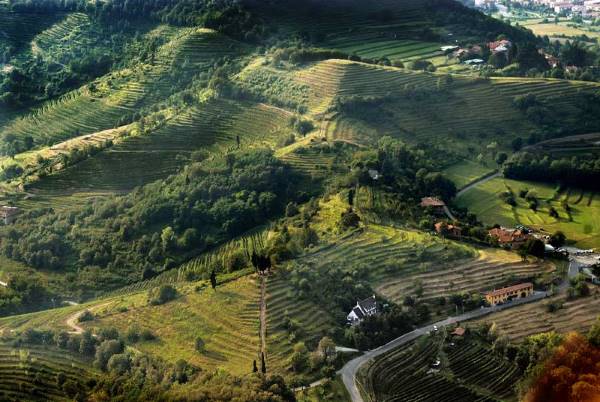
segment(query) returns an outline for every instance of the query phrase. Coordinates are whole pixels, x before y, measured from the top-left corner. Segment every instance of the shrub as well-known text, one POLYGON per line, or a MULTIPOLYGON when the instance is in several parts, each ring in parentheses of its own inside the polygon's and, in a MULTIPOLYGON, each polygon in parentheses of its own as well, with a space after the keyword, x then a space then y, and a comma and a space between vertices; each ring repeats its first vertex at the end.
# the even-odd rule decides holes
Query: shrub
POLYGON ((94 314, 90 311, 89 310, 85 310, 78 318, 78 322, 80 322, 93 321, 95 318, 94 314))
POLYGON ((157 289, 152 289, 149 293, 150 305, 161 305, 166 303, 169 301, 174 300, 177 296, 178 292, 173 286, 169 285, 163 285, 157 289))
POLYGON ((195 348, 197 352, 202 353, 205 351, 205 343, 202 338, 198 337, 197 337, 195 341, 195 348))

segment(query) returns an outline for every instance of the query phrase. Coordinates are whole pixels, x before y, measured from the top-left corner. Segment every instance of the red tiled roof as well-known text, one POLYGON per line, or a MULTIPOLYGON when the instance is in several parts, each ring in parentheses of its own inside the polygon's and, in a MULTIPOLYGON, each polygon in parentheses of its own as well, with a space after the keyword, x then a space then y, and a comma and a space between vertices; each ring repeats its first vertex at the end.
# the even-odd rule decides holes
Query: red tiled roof
POLYGON ((503 288, 491 291, 486 293, 486 296, 497 296, 505 294, 510 292, 517 291, 524 289, 531 288, 533 287, 533 284, 528 282, 529 283, 524 283, 503 288))

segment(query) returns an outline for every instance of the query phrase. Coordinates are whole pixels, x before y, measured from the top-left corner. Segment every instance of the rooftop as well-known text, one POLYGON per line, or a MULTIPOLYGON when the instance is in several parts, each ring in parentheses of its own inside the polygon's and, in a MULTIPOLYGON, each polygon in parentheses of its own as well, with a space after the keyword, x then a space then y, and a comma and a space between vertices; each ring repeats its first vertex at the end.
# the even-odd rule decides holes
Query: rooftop
POLYGON ((438 198, 434 197, 425 197, 421 199, 421 201, 420 205, 423 207, 443 207, 446 205, 443 201, 438 198))
POLYGON ((511 286, 491 291, 486 293, 486 296, 497 296, 505 294, 510 292, 517 291, 524 289, 531 288, 533 287, 533 284, 529 282, 525 283, 524 283, 511 286))

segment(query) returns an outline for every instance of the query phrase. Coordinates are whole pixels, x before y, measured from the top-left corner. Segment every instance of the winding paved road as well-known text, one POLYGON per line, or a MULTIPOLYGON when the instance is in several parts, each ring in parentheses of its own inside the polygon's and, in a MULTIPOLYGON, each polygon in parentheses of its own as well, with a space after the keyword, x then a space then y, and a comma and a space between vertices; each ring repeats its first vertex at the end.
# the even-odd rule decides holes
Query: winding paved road
POLYGON ((498 171, 493 174, 484 177, 469 184, 459 191, 456 194, 455 198, 457 198, 473 188, 478 186, 484 183, 494 179, 501 176, 502 172, 498 171))
POLYGON ((405 344, 433 330, 434 325, 439 328, 450 325, 455 323, 469 320, 519 305, 539 300, 546 297, 546 292, 536 292, 528 298, 514 300, 513 302, 499 306, 488 307, 475 310, 453 317, 416 329, 397 338, 348 362, 337 372, 341 376, 344 384, 353 402, 364 402, 359 390, 361 384, 356 382, 356 374, 362 365, 375 357, 390 351, 395 348, 405 344))

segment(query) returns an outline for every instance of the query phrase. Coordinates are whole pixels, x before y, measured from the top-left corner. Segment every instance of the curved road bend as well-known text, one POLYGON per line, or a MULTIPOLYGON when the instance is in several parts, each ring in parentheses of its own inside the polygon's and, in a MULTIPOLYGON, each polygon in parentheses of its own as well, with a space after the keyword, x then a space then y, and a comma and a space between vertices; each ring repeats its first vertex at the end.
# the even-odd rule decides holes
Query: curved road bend
POLYGON ((498 306, 482 308, 468 312, 458 316, 448 318, 444 320, 416 329, 397 338, 384 345, 369 351, 362 355, 348 362, 338 372, 342 377, 343 382, 353 402, 364 402, 358 387, 362 386, 356 382, 356 375, 361 366, 370 360, 395 348, 405 344, 433 330, 434 324, 439 328, 459 322, 465 321, 483 316, 494 312, 499 311, 515 306, 546 298, 546 292, 535 292, 533 295, 525 299, 517 299, 510 303, 498 306))
POLYGON ((502 172, 498 171, 493 174, 484 177, 469 184, 459 191, 456 194, 455 198, 457 198, 473 188, 478 186, 484 183, 494 179, 501 176, 502 172))

